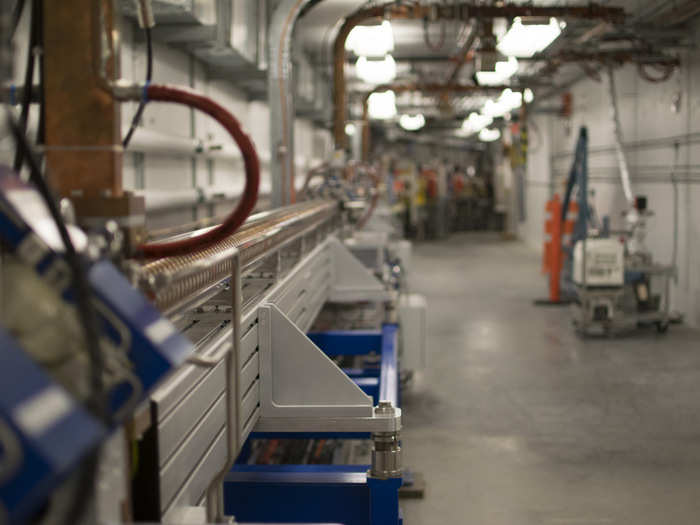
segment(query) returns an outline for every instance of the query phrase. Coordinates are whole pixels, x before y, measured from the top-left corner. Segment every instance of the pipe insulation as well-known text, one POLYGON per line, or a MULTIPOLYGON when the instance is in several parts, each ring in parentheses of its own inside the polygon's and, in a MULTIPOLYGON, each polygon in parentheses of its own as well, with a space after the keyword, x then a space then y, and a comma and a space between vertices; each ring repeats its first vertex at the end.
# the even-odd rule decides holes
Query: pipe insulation
POLYGON ((613 126, 615 145, 615 149, 624 195, 631 208, 634 204, 634 197, 631 186, 629 168, 627 156, 623 144, 623 139, 619 115, 618 103, 613 70, 611 66, 607 70, 611 115, 613 126))

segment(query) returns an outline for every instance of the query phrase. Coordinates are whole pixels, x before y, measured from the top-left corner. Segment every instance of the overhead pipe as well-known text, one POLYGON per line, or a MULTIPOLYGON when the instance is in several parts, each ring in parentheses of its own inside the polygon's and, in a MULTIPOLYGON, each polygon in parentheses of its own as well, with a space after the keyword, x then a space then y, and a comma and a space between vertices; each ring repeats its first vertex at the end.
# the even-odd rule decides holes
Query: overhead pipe
POLYGON ((291 51, 292 37, 295 24, 301 12, 312 0, 282 0, 273 13, 269 28, 268 49, 268 91, 270 118, 270 140, 271 154, 270 169, 272 184, 272 206, 277 207, 295 202, 294 180, 295 176, 294 151, 294 121, 295 115, 291 76, 292 70, 291 51))
POLYGON ((619 115, 618 101, 617 96, 614 78, 614 72, 611 66, 607 69, 608 81, 608 86, 610 101, 610 109, 613 126, 616 156, 617 156, 623 192, 630 208, 634 205, 634 197, 631 186, 628 160, 626 152, 624 148, 621 125, 619 115))
POLYGON ((421 4, 405 5, 393 4, 362 9, 347 17, 339 30, 334 42, 334 71, 333 75, 334 83, 333 91, 334 111, 334 136, 336 149, 344 149, 346 145, 345 127, 347 99, 344 65, 345 65, 345 46, 347 38, 354 27, 373 20, 390 19, 409 19, 418 20, 428 17, 432 17, 437 20, 458 20, 483 19, 523 17, 544 17, 598 19, 613 22, 622 22, 625 18, 624 8, 608 7, 593 3, 581 6, 540 6, 509 4, 501 5, 474 5, 468 2, 450 5, 421 4))
POLYGON ((414 92, 431 93, 451 93, 464 94, 494 92, 501 92, 507 88, 517 91, 524 89, 524 87, 499 85, 501 86, 484 86, 452 84, 402 84, 387 84, 378 86, 364 94, 363 99, 362 132, 362 158, 366 163, 369 159, 371 139, 369 120, 369 98, 374 93, 387 91, 391 90, 395 93, 414 92))

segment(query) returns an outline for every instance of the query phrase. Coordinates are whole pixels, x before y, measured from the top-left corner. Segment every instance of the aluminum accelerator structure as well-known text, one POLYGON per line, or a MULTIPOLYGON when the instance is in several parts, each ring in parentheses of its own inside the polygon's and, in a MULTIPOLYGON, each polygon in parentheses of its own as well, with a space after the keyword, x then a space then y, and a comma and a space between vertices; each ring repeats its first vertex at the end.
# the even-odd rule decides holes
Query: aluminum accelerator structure
MULTIPOLYGON (((8 110, 5 115, 17 150, 17 165, 0 167, 0 230, 3 309, 0 318, 0 523, 341 523, 349 525, 401 524, 398 494, 405 475, 401 459, 401 378, 406 376, 408 362, 421 362, 425 348, 425 302, 404 287, 410 247, 385 231, 355 235, 377 206, 379 178, 371 168, 374 190, 361 199, 354 191, 343 163, 329 166, 322 177, 335 183, 300 200, 256 212, 260 181, 259 153, 234 116, 216 101, 185 88, 116 80, 110 66, 116 40, 110 2, 71 2, 92 7, 73 19, 67 41, 93 45, 92 64, 84 63, 91 85, 81 84, 86 96, 69 99, 74 106, 92 100, 86 121, 49 120, 55 99, 71 81, 68 65, 58 94, 51 89, 52 55, 46 47, 46 143, 40 150, 26 138, 26 121, 8 110), (116 195, 105 188, 93 196, 67 187, 120 173, 115 136, 98 146, 90 143, 116 128, 104 124, 94 108, 113 109, 126 99, 145 104, 173 102, 203 113, 219 122, 242 152, 246 183, 236 207, 221 222, 145 242, 138 225, 144 214, 132 197, 116 195), (344 460, 267 462, 251 461, 256 446, 299 439, 321 451, 324 443, 365 443, 366 451, 344 460), (52 145, 54 126, 69 128, 69 146, 52 145), (73 197, 57 201, 53 189, 73 197)), ((66 22, 67 8, 47 3, 46 24, 66 22)), ((153 27, 149 1, 136 2, 141 27, 153 27)))

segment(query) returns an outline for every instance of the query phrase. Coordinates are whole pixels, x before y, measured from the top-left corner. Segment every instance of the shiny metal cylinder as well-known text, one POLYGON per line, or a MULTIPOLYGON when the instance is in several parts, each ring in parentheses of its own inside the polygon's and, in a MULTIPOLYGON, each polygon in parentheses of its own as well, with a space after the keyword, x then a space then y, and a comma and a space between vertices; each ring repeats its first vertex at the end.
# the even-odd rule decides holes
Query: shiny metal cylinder
MULTIPOLYGON (((327 223, 338 215, 338 204, 330 201, 310 201, 256 214, 251 217, 237 233, 210 248, 188 255, 160 259, 148 263, 140 268, 139 277, 140 286, 160 310, 166 311, 174 306, 230 277, 232 273, 232 255, 238 250, 242 274, 283 243, 292 239, 302 233, 327 223)), ((188 236, 195 235, 200 232, 191 232, 188 236)))
POLYGON ((372 462, 369 475, 374 478, 385 479, 402 477, 402 469, 401 450, 398 433, 374 433, 372 437, 374 445, 371 455, 372 462))

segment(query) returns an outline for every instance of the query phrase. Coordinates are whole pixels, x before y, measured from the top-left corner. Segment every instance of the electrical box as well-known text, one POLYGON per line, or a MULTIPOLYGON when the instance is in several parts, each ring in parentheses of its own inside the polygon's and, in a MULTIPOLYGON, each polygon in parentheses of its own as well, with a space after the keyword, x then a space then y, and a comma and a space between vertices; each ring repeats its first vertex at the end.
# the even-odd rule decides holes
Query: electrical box
POLYGON ((579 285, 605 287, 613 287, 624 286, 624 246, 618 239, 604 238, 598 239, 592 238, 585 241, 580 241, 575 244, 574 251, 574 264, 573 279, 575 284, 579 285), (585 261, 584 258, 584 243, 585 247, 585 261), (584 277, 584 266, 585 268, 585 280, 584 277))
POLYGON ((400 328, 400 365, 402 370, 419 370, 425 368, 427 361, 427 302, 424 296, 417 294, 402 294, 399 299, 398 306, 398 313, 400 328))

